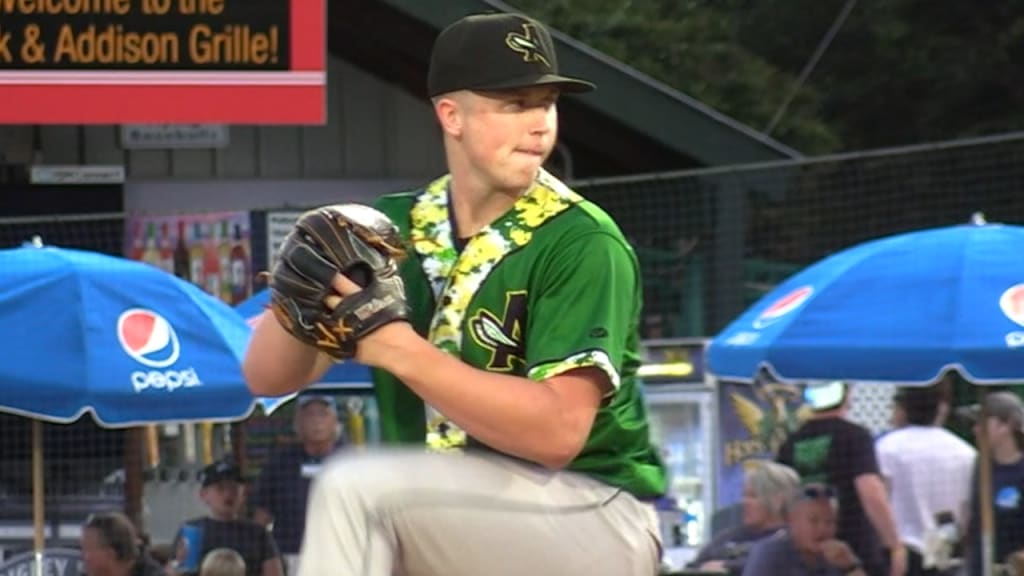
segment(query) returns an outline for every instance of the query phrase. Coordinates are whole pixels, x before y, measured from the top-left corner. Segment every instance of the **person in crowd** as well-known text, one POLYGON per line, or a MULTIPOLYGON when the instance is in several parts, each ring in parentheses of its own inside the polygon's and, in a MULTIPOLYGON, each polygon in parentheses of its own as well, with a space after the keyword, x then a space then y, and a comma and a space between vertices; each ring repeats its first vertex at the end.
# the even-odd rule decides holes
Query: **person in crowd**
POLYGON ((876 445, 877 457, 881 473, 890 489, 893 512, 901 540, 908 549, 908 576, 938 576, 939 572, 935 564, 936 551, 928 546, 940 541, 934 536, 941 527, 936 519, 951 514, 959 521, 969 497, 971 475, 976 459, 976 451, 968 443, 939 425, 939 411, 943 400, 938 386, 901 388, 895 396, 896 405, 905 416, 906 425, 883 437, 876 445))
POLYGON ((328 395, 309 393, 298 396, 294 420, 294 429, 298 442, 290 442, 276 449, 270 456, 257 482, 252 498, 255 521, 272 529, 272 533, 285 560, 288 574, 297 574, 297 560, 304 532, 308 494, 312 479, 320 469, 324 459, 341 448, 341 431, 335 399, 328 395))
POLYGON ((142 548, 139 535, 130 519, 122 513, 114 512, 92 514, 83 525, 80 540, 82 560, 86 576, 164 576, 163 568, 149 557, 142 548))
POLYGON ((211 551, 204 557, 200 569, 200 576, 246 576, 246 565, 244 560, 238 552, 229 548, 219 548, 211 551))
POLYGON ((779 450, 777 461, 795 469, 804 483, 823 483, 836 488, 842 506, 839 510, 838 525, 838 538, 851 546, 869 576, 903 576, 906 568, 906 552, 901 542, 889 503, 887 490, 877 464, 874 441, 869 430, 845 419, 851 397, 850 388, 845 382, 828 382, 806 386, 804 395, 807 405, 813 412, 808 420, 787 438, 779 450), (889 551, 887 562, 882 549, 889 551))
POLYGON ((839 504, 836 491, 833 487, 820 484, 807 484, 792 491, 785 504, 786 530, 763 539, 754 545, 744 569, 743 576, 867 576, 866 572, 860 560, 848 544, 836 537, 836 523, 839 504))
POLYGON ((786 502, 799 484, 799 477, 792 468, 769 461, 755 461, 747 465, 744 485, 742 505, 742 525, 723 530, 714 536, 711 542, 702 548, 690 566, 705 571, 718 571, 734 575, 742 574, 751 547, 763 538, 770 536, 783 529, 785 523, 783 511, 786 502))
POLYGON ((202 559, 213 550, 220 548, 229 548, 239 553, 245 561, 247 576, 282 576, 284 572, 282 560, 273 536, 265 527, 253 521, 240 517, 245 497, 245 480, 236 463, 228 457, 208 465, 201 473, 200 498, 209 510, 209 515, 187 521, 179 530, 175 540, 175 547, 179 572, 189 575, 199 573, 199 561, 193 567, 185 561, 190 558, 202 559), (189 546, 198 546, 199 554, 190 553, 189 546))
MULTIPOLYGON (((1014 556, 1024 550, 1024 437, 1024 404, 1018 396, 1009 392, 986 393, 984 409, 985 418, 981 420, 979 407, 972 407, 965 412, 975 419, 974 432, 979 439, 987 441, 991 456, 991 503, 994 519, 993 562, 997 564, 1011 563, 1014 556)), ((970 491, 971 499, 965 536, 967 547, 967 567, 969 576, 982 576, 983 553, 981 547, 981 532, 978 469, 976 465, 970 491)))

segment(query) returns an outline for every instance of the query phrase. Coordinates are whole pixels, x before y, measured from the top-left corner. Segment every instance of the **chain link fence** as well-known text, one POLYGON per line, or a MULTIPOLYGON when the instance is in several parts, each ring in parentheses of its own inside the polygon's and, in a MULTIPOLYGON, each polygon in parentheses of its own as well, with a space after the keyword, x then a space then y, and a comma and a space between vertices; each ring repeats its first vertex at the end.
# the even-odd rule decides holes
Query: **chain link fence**
POLYGON ((974 212, 982 212, 991 222, 1024 223, 1024 134, 1016 133, 1004 136, 780 162, 581 182, 575 188, 610 212, 637 249, 643 271, 648 337, 713 335, 777 283, 812 262, 866 240, 917 229, 967 223, 974 212))

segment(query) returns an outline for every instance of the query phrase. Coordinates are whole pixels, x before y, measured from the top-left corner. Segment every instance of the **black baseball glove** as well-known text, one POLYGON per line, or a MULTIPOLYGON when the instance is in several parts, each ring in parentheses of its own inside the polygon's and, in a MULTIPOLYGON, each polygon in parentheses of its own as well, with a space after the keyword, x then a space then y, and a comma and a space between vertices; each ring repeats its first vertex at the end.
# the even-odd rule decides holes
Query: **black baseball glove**
POLYGON ((385 324, 408 319, 408 313, 403 284, 397 272, 397 264, 405 255, 397 227, 382 213, 368 206, 357 204, 340 204, 321 207, 303 214, 280 248, 277 262, 270 274, 271 308, 279 323, 293 336, 339 360, 354 357, 359 340, 385 324), (332 286, 333 279, 339 272, 363 288, 360 292, 342 298, 332 286))

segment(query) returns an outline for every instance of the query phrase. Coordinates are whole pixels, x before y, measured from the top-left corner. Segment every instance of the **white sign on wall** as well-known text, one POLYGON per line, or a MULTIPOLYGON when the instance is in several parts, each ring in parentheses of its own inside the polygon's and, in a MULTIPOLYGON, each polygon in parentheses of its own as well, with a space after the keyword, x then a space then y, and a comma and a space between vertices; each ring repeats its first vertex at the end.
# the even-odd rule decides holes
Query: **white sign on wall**
POLYGON ((162 124, 146 125, 132 124, 121 126, 121 144, 123 149, 206 149, 227 147, 229 143, 229 129, 226 125, 212 124, 162 124))
POLYGON ((83 185, 94 184, 98 185, 115 184, 123 184, 125 180, 125 169, 123 165, 32 165, 30 172, 30 180, 31 184, 52 185, 83 185))
POLYGON ((267 212, 267 256, 268 270, 272 269, 276 263, 277 257, 277 253, 286 236, 292 231, 297 220, 305 212, 299 211, 267 212))

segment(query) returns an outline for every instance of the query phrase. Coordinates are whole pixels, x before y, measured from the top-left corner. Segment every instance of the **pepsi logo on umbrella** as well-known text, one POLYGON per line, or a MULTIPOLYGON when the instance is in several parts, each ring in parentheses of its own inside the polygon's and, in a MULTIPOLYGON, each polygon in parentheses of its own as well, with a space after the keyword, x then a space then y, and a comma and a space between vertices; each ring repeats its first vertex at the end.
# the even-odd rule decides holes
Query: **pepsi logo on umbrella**
POLYGON ((118 320, 117 333, 120 344, 126 353, 138 362, 148 367, 159 368, 170 366, 178 360, 180 353, 180 345, 176 332, 168 321, 157 313, 146 309, 136 308, 127 310, 121 314, 118 320))
POLYGON ((168 368, 177 363, 180 357, 181 349, 179 338, 171 323, 161 315, 151 310, 142 308, 132 308, 120 313, 117 324, 117 334, 120 345, 127 355, 150 370, 136 370, 131 373, 131 382, 136 392, 141 393, 146 390, 154 390, 172 392, 180 388, 189 388, 202 385, 199 375, 193 367, 180 370, 173 369, 159 370, 168 368))
MULTIPOLYGON (((1024 282, 1013 286, 1006 290, 1002 295, 1000 299, 1000 307, 1004 314, 1012 321, 1020 326, 1024 326, 1024 282)), ((1024 332, 1017 331, 1006 334, 1005 339, 1006 343, 1009 348, 1020 348, 1024 347, 1024 332)))
POLYGON ((769 326, 800 307, 814 294, 814 287, 806 285, 792 291, 776 301, 763 311, 753 322, 753 328, 760 329, 769 326))
POLYGON ((1012 321, 1019 325, 1024 326, 1024 282, 1011 287, 1004 292, 1000 299, 1000 307, 1005 315, 1012 321))

